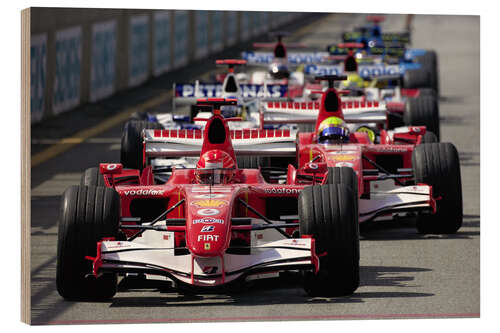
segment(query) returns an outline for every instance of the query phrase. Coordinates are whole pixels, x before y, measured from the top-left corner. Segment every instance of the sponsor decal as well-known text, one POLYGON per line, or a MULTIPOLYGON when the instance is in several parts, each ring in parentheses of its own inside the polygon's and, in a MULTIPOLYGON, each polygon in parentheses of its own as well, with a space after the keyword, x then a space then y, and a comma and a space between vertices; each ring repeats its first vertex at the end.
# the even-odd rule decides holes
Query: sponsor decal
MULTIPOLYGON (((214 83, 200 83, 198 86, 198 90, 196 91, 196 84, 176 84, 175 89, 175 93, 176 97, 208 97, 206 98, 214 97, 218 97, 222 96, 222 84, 214 83)), ((287 85, 271 84, 265 86, 256 84, 240 84, 240 87, 243 97, 247 98, 264 97, 271 97, 276 98, 285 97, 288 91, 287 85)))
POLYGON ((211 246, 210 247, 210 243, 204 243, 204 249, 206 250, 210 250, 211 246))
POLYGON ((116 169, 117 165, 118 164, 107 164, 106 167, 107 170, 112 171, 112 170, 116 169))
POLYGON ((305 74, 316 75, 338 75, 343 74, 343 67, 339 65, 340 66, 323 65, 309 64, 305 66, 304 71, 305 74))
POLYGON ((108 245, 106 245, 106 247, 109 251, 109 249, 114 249, 130 247, 132 245, 126 242, 116 242, 116 243, 108 245))
POLYGON ((333 161, 351 161, 355 160, 356 155, 340 154, 334 154, 329 156, 329 159, 333 161))
POLYGON ((55 58, 55 69, 51 69, 55 74, 53 90, 53 112, 55 115, 68 110, 79 104, 80 100, 80 80, 82 56, 82 26, 75 26, 55 32, 55 55, 52 56, 55 58))
POLYGON ((362 65, 358 67, 358 69, 359 75, 364 78, 367 77, 381 76, 388 75, 395 75, 400 74, 400 70, 399 65, 362 65))
POLYGON ((326 60, 329 55, 328 52, 299 52, 297 53, 289 53, 288 55, 288 59, 289 63, 295 64, 314 63, 322 62, 326 60))
POLYGON ((170 239, 170 235, 163 235, 163 239, 165 240, 169 240, 170 239))
POLYGON ((273 61, 274 57, 273 53, 269 52, 257 52, 249 51, 247 52, 242 52, 242 59, 244 59, 248 61, 246 62, 253 63, 270 63, 273 61))
POLYGON ((274 188, 267 188, 263 191, 265 191, 265 193, 278 194, 299 194, 301 190, 301 189, 290 188, 276 187, 274 188))
POLYGON ((201 232, 213 232, 215 228, 215 226, 213 225, 206 225, 202 227, 201 232))
POLYGON ((394 146, 374 146, 370 148, 371 151, 382 152, 405 152, 408 150, 405 148, 401 148, 394 146))
POLYGON ((274 98, 285 97, 287 93, 288 89, 287 85, 266 85, 267 89, 267 94, 266 94, 264 85, 250 84, 241 84, 240 86, 242 93, 245 98, 264 97, 269 96, 274 98))
POLYGON ((116 23, 115 19, 110 21, 100 22, 92 25, 92 45, 91 64, 90 101, 92 102, 102 99, 110 95, 114 92, 115 76, 116 42, 116 23))
POLYGON ((213 199, 207 199, 205 200, 201 200, 192 202, 191 204, 201 208, 206 207, 210 207, 219 208, 227 205, 228 203, 229 202, 225 200, 213 199))
POLYGON ((346 149, 346 151, 340 150, 328 150, 329 154, 356 154, 357 152, 358 151, 351 150, 347 151, 346 149))
POLYGON ((204 266, 202 270, 204 274, 215 274, 217 271, 218 267, 216 266, 204 266))
POLYGON ((47 33, 36 35, 31 35, 30 44, 30 58, 31 64, 30 85, 30 89, 31 123, 36 123, 42 119, 45 108, 45 94, 47 58, 47 33))
POLYGON ((192 220, 192 223, 195 224, 199 223, 208 224, 218 223, 219 224, 224 224, 224 220, 222 219, 217 219, 209 217, 205 218, 197 219, 192 220))
POLYGON ((142 196, 160 196, 164 194, 165 190, 161 190, 145 189, 144 190, 141 189, 137 190, 126 190, 122 192, 127 196, 141 195, 142 196))
POLYGON ((149 29, 149 15, 137 15, 130 18, 129 25, 130 38, 129 41, 129 75, 128 79, 129 86, 135 86, 145 81, 148 77, 149 59, 149 43, 150 41, 148 37, 149 29))
POLYGON ((175 84, 175 91, 176 97, 220 97, 222 94, 222 84, 214 83, 213 84, 207 83, 199 83, 198 86, 198 91, 195 91, 196 85, 194 84, 175 84))
POLYGON ((196 195, 195 198, 200 199, 214 199, 223 198, 226 196, 222 194, 209 193, 211 194, 204 194, 196 195))
POLYGON ((204 208, 206 209, 201 209, 197 211, 197 214, 199 215, 206 216, 210 216, 217 215, 221 212, 217 209, 213 208, 204 208))
POLYGON ((158 75, 166 71, 170 68, 170 51, 172 47, 171 33, 170 24, 171 23, 170 12, 164 11, 159 12, 155 12, 153 16, 154 32, 155 30, 153 44, 154 42, 154 61, 153 66, 154 74, 158 75))
POLYGON ((189 15, 187 11, 183 10, 176 10, 174 14, 174 23, 175 21, 174 29, 174 63, 174 67, 177 68, 187 63, 188 59, 188 53, 189 19, 189 15))
POLYGON ((208 31, 209 33, 208 24, 208 12, 204 11, 196 11, 195 13, 196 21, 195 19, 196 25, 196 40, 195 57, 198 59, 206 55, 208 51, 208 38, 209 40, 208 31))
POLYGON ((219 237, 219 235, 201 234, 199 235, 198 236, 198 240, 199 242, 202 241, 208 242, 213 241, 217 242, 219 237))
POLYGON ((304 246, 308 245, 306 243, 302 243, 302 242, 296 239, 292 239, 290 243, 283 243, 284 245, 297 246, 304 246))
POLYGON ((347 162, 339 162, 334 166, 339 167, 351 167, 351 168, 353 167, 353 163, 347 162))

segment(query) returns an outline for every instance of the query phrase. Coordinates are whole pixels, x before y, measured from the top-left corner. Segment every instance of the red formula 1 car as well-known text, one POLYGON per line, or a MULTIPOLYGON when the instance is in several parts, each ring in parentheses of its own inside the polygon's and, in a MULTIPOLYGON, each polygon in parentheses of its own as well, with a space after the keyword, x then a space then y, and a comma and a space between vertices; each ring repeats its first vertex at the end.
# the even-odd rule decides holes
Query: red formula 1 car
MULTIPOLYGON (((377 143, 365 132, 344 133, 344 140, 321 141, 318 133, 324 121, 332 117, 344 123, 357 118, 344 117, 343 108, 365 110, 367 116, 379 108, 378 102, 342 102, 332 82, 346 77, 324 76, 317 79, 329 80, 329 87, 323 94, 316 110, 317 118, 314 133, 298 133, 297 146, 297 172, 306 168, 316 170, 317 174, 322 175, 327 171, 329 183, 344 184, 357 190, 359 201, 359 222, 382 218, 391 217, 396 212, 417 212, 417 230, 422 233, 454 233, 462 226, 462 192, 459 160, 456 148, 450 143, 426 142, 426 128, 422 126, 414 126, 402 127, 391 131, 381 130, 377 143), (382 191, 376 182, 392 180, 391 188, 382 191)), ((299 114, 303 112, 315 112, 313 107, 308 107, 310 103, 279 103, 267 102, 267 111, 290 112, 299 114)), ((293 182, 294 168, 290 166, 288 172, 289 181, 293 182)), ((268 117, 273 122, 280 122, 279 117, 268 117)), ((383 117, 377 116, 373 120, 383 120, 383 117)))
POLYGON ((344 184, 330 184, 328 173, 318 174, 312 163, 300 170, 291 170, 284 184, 274 177, 273 169, 239 169, 235 164, 236 156, 245 156, 249 159, 260 160, 256 155, 295 156, 295 135, 287 130, 229 130, 226 122, 237 119, 222 118, 219 111, 221 105, 234 105, 236 100, 208 99, 200 103, 214 106, 214 115, 208 119, 204 130, 147 130, 143 131, 145 167, 141 170, 124 170, 121 164, 102 163, 99 168, 88 169, 82 177, 81 185, 68 188, 63 194, 59 227, 57 263, 57 291, 66 299, 99 299, 112 297, 116 293, 117 275, 138 274, 147 278, 160 276, 172 280, 177 287, 216 288, 252 277, 257 278, 288 270, 303 271, 305 290, 312 295, 336 296, 352 294, 359 286, 359 237, 356 189, 344 184), (181 154, 189 156, 196 154, 201 157, 196 169, 173 169, 167 183, 157 183, 148 160, 157 156, 175 156, 181 154))

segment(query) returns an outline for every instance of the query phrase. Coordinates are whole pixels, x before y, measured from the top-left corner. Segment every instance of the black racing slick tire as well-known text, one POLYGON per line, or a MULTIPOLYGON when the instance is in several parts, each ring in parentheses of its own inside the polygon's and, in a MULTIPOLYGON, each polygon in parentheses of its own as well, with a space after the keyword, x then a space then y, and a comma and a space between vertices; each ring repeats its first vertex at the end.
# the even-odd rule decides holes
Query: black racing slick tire
POLYGON ((81 177, 80 185, 83 186, 105 186, 104 176, 99 172, 99 168, 95 167, 87 169, 86 169, 84 173, 81 177))
POLYGON ((143 166, 143 144, 142 133, 143 129, 162 129, 161 124, 142 120, 128 120, 125 125, 122 133, 121 144, 121 162, 124 168, 137 169, 142 170, 143 166))
POLYGON ((403 82, 404 88, 410 89, 423 88, 432 88, 431 81, 432 79, 430 73, 427 69, 421 68, 419 69, 410 69, 405 71, 403 77, 403 82))
POLYGON ((420 88, 419 91, 419 95, 417 96, 432 96, 436 98, 437 98, 437 95, 435 90, 431 88, 420 88))
POLYGON ((439 141, 440 137, 440 130, 439 107, 437 98, 433 96, 420 96, 415 98, 411 98, 406 101, 403 119, 406 126, 426 126, 426 129, 434 133, 439 141))
POLYGON ((342 184, 329 184, 327 185, 316 185, 307 187, 299 194, 298 207, 301 235, 310 235, 315 239, 316 253, 320 255, 319 271, 317 273, 311 272, 304 272, 304 288, 310 296, 343 296, 352 294, 359 287, 359 232, 357 204, 355 204, 353 191, 347 186, 342 184))
POLYGON ((328 167, 328 172, 327 177, 326 184, 342 184, 348 186, 352 190, 353 194, 353 198, 357 207, 359 198, 358 197, 358 181, 357 176, 353 169, 349 167, 328 167))
POLYGON ((116 237, 118 233, 120 213, 120 198, 117 192, 113 189, 105 187, 85 186, 71 186, 64 193, 61 200, 58 233, 56 277, 56 287, 59 294, 64 298, 70 300, 99 300, 111 298, 116 294, 117 274, 105 273, 97 278, 85 276, 92 272, 92 262, 84 257, 87 256, 96 257, 97 242, 106 237, 116 237))
POLYGON ((436 200, 436 214, 419 214, 417 218, 417 229, 420 233, 445 234, 456 233, 462 224, 463 214, 461 175, 458 153, 454 145, 450 143, 427 143, 416 146, 412 155, 412 161, 415 183, 423 183, 432 186, 433 196, 436 200))
POLYGON ((426 131, 426 132, 423 136, 421 142, 421 144, 426 143, 436 143, 438 142, 438 138, 437 137, 434 133, 430 131, 426 131))
POLYGON ((415 61, 421 64, 423 69, 427 70, 430 75, 430 87, 434 89, 437 94, 439 94, 439 73, 437 57, 436 51, 428 50, 423 55, 415 57, 415 61))

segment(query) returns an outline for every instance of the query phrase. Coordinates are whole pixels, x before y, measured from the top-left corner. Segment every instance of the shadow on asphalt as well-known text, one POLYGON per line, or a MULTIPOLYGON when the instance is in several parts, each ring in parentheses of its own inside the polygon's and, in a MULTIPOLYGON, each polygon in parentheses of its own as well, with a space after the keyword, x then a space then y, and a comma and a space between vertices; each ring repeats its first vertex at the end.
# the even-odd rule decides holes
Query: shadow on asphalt
POLYGON ((361 240, 379 241, 406 240, 421 240, 444 239, 469 239, 473 237, 480 236, 480 230, 463 230, 463 228, 479 228, 480 224, 480 215, 466 215, 463 216, 463 222, 462 227, 457 233, 453 234, 438 235, 430 234, 424 235, 417 232, 415 220, 414 218, 405 218, 383 221, 377 221, 367 222, 360 225, 360 230, 361 240))
MULTIPOLYGON (((183 306, 232 305, 245 306, 278 304, 363 303, 366 299, 383 298, 406 298, 435 296, 431 293, 425 293, 405 291, 383 291, 357 292, 350 296, 340 297, 309 297, 302 288, 301 275, 297 273, 289 273, 276 278, 248 282, 240 285, 239 289, 235 289, 229 293, 191 293, 187 292, 181 293, 167 282, 157 281, 151 281, 146 284, 141 283, 142 288, 133 288, 140 286, 123 279, 118 288, 129 295, 121 296, 119 292, 112 301, 109 307, 134 307, 183 306), (145 286, 149 291, 163 294, 163 296, 129 296, 135 292, 143 294, 145 286)), ((396 287, 400 288, 415 287, 407 284, 414 280, 414 273, 431 271, 430 269, 413 267, 369 266, 361 266, 360 271, 360 287, 366 286, 383 287, 396 287)))

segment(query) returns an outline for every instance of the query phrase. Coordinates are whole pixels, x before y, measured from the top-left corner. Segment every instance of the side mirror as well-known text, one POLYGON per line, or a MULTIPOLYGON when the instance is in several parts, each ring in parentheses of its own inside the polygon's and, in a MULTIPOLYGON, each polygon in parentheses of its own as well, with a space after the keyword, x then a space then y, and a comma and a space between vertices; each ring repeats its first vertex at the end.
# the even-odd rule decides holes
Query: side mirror
POLYGON ((123 169, 123 165, 120 163, 101 163, 99 166, 100 173, 104 175, 107 174, 119 174, 121 173, 123 169))

